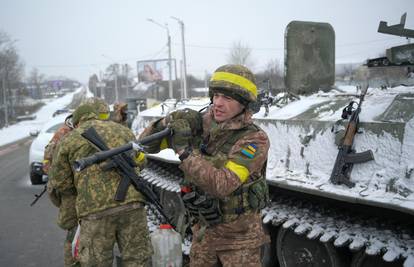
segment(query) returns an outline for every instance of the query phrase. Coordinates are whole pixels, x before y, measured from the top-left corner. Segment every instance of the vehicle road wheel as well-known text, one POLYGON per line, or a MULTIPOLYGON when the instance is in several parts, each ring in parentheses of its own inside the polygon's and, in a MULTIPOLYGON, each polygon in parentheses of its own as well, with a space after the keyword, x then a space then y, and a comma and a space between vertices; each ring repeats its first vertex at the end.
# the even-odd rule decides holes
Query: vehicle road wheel
POLYGON ((34 165, 34 163, 32 163, 30 167, 30 180, 33 186, 34 185, 42 184, 44 183, 42 177, 43 177, 43 173, 41 167, 41 166, 34 165))
POLYGON ((277 254, 280 266, 283 267, 306 267, 310 266, 327 267, 341 267, 346 265, 346 262, 336 250, 331 243, 323 243, 318 240, 312 240, 308 239, 304 236, 297 235, 290 229, 286 229, 280 226, 277 239, 277 254))
POLYGON ((262 245, 261 250, 261 259, 262 267, 279 267, 279 265, 277 261, 276 252, 277 233, 278 227, 274 226, 270 224, 264 224, 263 226, 266 234, 270 235, 271 242, 266 244, 262 245))
POLYGON ((400 267, 404 264, 400 261, 390 262, 386 262, 383 260, 381 255, 371 256, 366 254, 364 250, 361 250, 353 256, 351 264, 351 267, 400 267))
POLYGON ((30 178, 32 185, 36 185, 44 183, 43 182, 42 177, 43 176, 36 173, 32 172, 30 174, 30 178))

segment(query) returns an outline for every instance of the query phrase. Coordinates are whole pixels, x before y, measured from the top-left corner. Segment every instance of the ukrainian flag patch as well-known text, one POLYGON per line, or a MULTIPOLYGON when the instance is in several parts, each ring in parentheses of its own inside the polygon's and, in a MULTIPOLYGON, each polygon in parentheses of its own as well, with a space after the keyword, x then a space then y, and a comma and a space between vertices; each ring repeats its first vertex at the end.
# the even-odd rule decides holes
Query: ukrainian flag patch
POLYGON ((255 154, 257 150, 256 144, 255 146, 252 142, 251 144, 250 144, 246 147, 241 150, 241 153, 251 159, 254 158, 255 154))

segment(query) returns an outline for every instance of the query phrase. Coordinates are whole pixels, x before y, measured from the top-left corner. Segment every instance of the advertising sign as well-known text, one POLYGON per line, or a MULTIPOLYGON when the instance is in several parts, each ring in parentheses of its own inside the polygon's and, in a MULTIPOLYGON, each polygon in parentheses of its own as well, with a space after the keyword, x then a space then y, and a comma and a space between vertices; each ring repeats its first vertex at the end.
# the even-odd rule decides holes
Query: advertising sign
MULTIPOLYGON (((138 77, 139 82, 148 82, 165 81, 169 81, 169 68, 168 59, 161 59, 159 60, 151 60, 137 61, 137 65, 138 77)), ((172 80, 176 80, 175 60, 176 59, 172 59, 172 80)))

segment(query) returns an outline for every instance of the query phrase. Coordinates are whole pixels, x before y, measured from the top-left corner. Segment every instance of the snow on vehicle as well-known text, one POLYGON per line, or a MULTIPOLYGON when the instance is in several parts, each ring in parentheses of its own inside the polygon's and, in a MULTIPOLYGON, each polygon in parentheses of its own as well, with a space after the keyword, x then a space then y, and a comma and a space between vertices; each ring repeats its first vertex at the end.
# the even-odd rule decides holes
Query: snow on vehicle
MULTIPOLYGON (((348 120, 340 118, 351 101, 358 103, 361 92, 360 86, 328 86, 325 81, 324 88, 302 86, 306 81, 307 75, 302 75, 303 81, 295 81, 299 94, 292 98, 289 90, 276 96, 268 111, 262 107, 254 116, 255 122, 268 134, 271 144, 267 166, 266 176, 272 200, 269 206, 262 211, 263 221, 271 237, 271 244, 264 249, 263 262, 264 266, 380 266, 414 266, 414 86, 400 86, 386 89, 369 86, 359 116, 359 124, 352 148, 355 152, 372 151, 374 159, 360 164, 353 164, 348 173, 352 185, 333 184, 330 178, 348 120)), ((177 168, 179 161, 172 151, 165 151, 156 155, 149 155, 149 166, 142 171, 142 177, 154 186, 167 213, 171 216, 183 234, 187 226, 184 208, 179 193, 179 183, 183 179, 181 171, 177 168)), ((140 112, 133 123, 133 129, 142 129, 155 119, 159 118, 176 109, 189 108, 200 110, 209 104, 209 99, 192 99, 184 102, 169 103, 140 112)), ((311 28, 325 25, 307 23, 311 28)), ((303 71, 315 71, 310 68, 303 68, 303 71)), ((305 31, 318 32, 305 27, 305 31)), ((369 77, 365 76, 365 82, 369 82, 369 77)), ((322 77, 326 81, 331 79, 322 77)))

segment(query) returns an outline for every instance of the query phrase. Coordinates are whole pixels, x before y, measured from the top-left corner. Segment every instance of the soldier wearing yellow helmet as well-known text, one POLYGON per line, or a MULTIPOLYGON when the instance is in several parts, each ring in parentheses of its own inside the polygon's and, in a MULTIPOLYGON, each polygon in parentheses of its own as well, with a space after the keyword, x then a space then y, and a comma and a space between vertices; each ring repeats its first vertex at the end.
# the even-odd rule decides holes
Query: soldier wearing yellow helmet
MULTIPOLYGON (((79 261, 82 266, 112 266, 113 258, 112 252, 115 241, 122 252, 122 260, 124 266, 146 266, 152 252, 152 248, 150 242, 143 196, 131 186, 129 187, 124 201, 115 201, 114 197, 120 180, 120 174, 114 169, 102 170, 98 165, 94 165, 80 172, 73 172, 72 163, 76 160, 90 155, 96 152, 96 148, 81 134, 92 126, 109 147, 116 147, 136 139, 130 129, 112 121, 99 119, 96 107, 91 104, 82 104, 74 111, 72 120, 75 127, 60 143, 51 166, 51 182, 56 190, 63 196, 71 199, 76 218, 81 221, 81 231, 79 245, 79 261)), ((138 173, 143 166, 137 166, 135 169, 138 173)), ((136 155, 138 162, 140 155, 136 155)))
POLYGON ((220 262, 224 266, 260 266, 260 247, 270 240, 264 232, 261 221, 260 210, 265 207, 268 201, 268 190, 265 178, 266 161, 270 144, 266 133, 253 123, 250 105, 257 100, 257 89, 253 73, 246 67, 239 65, 223 65, 214 72, 210 81, 209 92, 213 104, 204 115, 192 110, 175 111, 165 118, 155 122, 143 132, 142 137, 160 130, 168 124, 175 133, 169 141, 151 145, 149 152, 156 152, 166 143, 178 154, 181 161, 180 168, 184 173, 186 183, 182 191, 183 200, 194 221, 192 246, 190 256, 190 266, 214 266, 220 262))

